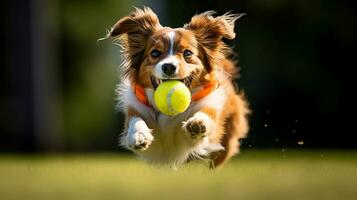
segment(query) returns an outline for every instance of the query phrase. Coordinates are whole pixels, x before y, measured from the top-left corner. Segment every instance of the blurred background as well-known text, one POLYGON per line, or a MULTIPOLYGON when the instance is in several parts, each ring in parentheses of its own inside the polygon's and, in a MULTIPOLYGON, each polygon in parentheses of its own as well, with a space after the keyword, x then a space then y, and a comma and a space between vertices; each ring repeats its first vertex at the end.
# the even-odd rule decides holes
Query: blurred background
POLYGON ((163 26, 179 27, 188 22, 193 15, 208 10, 214 10, 221 14, 230 11, 248 13, 236 23, 237 39, 227 42, 234 47, 241 69, 241 78, 237 81, 239 86, 247 95, 253 113, 250 117, 251 130, 247 139, 243 140, 243 150, 268 148, 285 150, 290 149, 352 149, 357 147, 354 137, 354 89, 355 48, 357 44, 356 30, 357 20, 357 1, 337 0, 290 1, 280 0, 175 0, 171 1, 157 0, 152 1, 108 0, 13 0, 0 2, 0 57, 0 152, 68 152, 121 151, 117 144, 117 138, 123 127, 124 115, 115 111, 115 86, 119 82, 118 67, 121 61, 118 47, 109 40, 96 43, 118 19, 130 13, 136 7, 150 6, 158 15, 163 26))

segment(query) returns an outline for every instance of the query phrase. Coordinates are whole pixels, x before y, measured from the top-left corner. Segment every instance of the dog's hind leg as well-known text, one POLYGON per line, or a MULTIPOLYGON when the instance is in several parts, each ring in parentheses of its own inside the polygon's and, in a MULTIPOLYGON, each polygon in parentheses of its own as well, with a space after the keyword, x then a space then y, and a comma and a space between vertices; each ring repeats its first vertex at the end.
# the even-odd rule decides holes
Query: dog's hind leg
POLYGON ((215 153, 211 156, 212 160, 211 167, 213 168, 221 165, 231 157, 239 152, 239 145, 240 147, 239 139, 245 138, 249 128, 248 125, 247 115, 249 112, 247 105, 242 96, 236 96, 235 101, 235 112, 232 112, 227 118, 225 122, 225 131, 226 133, 222 139, 221 143, 225 150, 215 153))

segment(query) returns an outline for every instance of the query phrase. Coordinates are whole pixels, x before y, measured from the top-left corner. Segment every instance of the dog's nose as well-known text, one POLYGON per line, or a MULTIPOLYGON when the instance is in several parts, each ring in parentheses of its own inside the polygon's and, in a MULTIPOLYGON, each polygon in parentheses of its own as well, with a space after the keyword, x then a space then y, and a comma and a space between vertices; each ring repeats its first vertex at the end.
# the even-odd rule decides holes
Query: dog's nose
POLYGON ((162 65, 162 70, 166 75, 170 76, 175 73, 176 69, 176 66, 172 64, 168 63, 166 63, 162 65))

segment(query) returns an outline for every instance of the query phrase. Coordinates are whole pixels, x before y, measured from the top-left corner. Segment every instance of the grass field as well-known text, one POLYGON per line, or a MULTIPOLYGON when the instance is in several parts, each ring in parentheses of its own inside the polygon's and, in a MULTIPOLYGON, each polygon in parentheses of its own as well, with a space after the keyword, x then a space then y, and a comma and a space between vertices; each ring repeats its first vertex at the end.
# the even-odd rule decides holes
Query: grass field
POLYGON ((261 151, 244 151, 223 168, 216 170, 209 170, 203 162, 193 162, 174 171, 164 167, 150 166, 136 159, 132 156, 117 154, 87 154, 65 155, 0 155, 0 200, 23 199, 35 200, 40 199, 74 199, 79 200, 84 199, 88 200, 95 199, 101 200, 112 199, 232 199, 319 199, 357 199, 357 152, 345 151, 288 151, 284 152, 259 150, 261 151))

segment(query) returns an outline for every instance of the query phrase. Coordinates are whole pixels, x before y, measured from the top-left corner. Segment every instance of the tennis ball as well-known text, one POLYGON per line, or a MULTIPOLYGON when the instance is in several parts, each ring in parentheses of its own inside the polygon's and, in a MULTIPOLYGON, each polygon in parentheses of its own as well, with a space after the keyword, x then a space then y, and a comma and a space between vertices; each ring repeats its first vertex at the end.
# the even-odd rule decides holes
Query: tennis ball
POLYGON ((154 101, 156 106, 158 110, 164 114, 172 116, 183 112, 187 109, 190 103, 191 99, 191 95, 190 91, 186 86, 185 84, 179 81, 172 80, 174 81, 166 81, 160 84, 154 93, 154 101))

